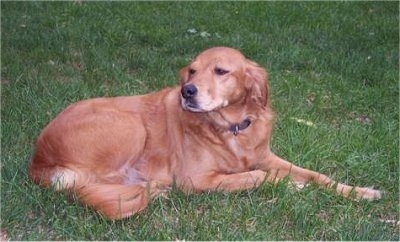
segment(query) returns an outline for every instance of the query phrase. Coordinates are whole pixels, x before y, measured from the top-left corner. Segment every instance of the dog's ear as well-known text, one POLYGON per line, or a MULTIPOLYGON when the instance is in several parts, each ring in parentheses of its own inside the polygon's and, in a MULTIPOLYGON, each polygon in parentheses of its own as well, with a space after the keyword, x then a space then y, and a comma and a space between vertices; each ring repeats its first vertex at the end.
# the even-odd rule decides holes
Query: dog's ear
POLYGON ((257 63, 253 62, 254 61, 247 60, 247 65, 245 70, 246 82, 245 84, 247 89, 249 92, 249 97, 253 100, 260 105, 264 106, 267 104, 268 96, 268 75, 264 68, 260 67, 257 63))
POLYGON ((187 82, 189 78, 189 68, 190 67, 186 66, 181 69, 180 68, 179 75, 179 82, 182 86, 185 82, 187 82))

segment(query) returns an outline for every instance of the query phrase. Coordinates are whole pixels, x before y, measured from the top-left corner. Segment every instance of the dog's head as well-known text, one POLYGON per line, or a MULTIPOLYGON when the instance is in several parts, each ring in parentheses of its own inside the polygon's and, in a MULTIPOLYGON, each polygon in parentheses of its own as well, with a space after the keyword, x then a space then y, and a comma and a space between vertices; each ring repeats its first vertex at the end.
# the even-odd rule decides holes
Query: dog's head
POLYGON ((194 112, 207 112, 220 109, 247 99, 251 100, 261 106, 265 106, 267 102, 267 72, 256 63, 247 59, 238 51, 234 49, 226 47, 215 47, 206 50, 201 53, 187 66, 180 70, 181 90, 181 104, 183 109, 194 112))

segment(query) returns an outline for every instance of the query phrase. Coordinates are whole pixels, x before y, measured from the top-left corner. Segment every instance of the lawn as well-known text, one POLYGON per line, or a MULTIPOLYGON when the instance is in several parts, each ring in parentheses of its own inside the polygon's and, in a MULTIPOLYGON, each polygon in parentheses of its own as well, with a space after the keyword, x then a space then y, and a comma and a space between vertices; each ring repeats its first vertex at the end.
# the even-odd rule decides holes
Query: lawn
POLYGON ((399 6, 397 2, 80 2, 2 2, 1 7, 1 226, 0 237, 15 240, 399 240, 399 217, 399 6), (176 84, 178 70, 203 49, 224 44, 239 49, 248 57, 266 68, 269 72, 271 101, 277 115, 272 147, 276 153, 300 166, 326 173, 345 183, 374 187, 385 191, 384 199, 372 202, 347 200, 314 186, 295 192, 283 182, 276 185, 267 184, 257 189, 233 193, 211 193, 188 195, 174 189, 167 198, 156 198, 145 211, 122 221, 109 221, 89 208, 72 201, 64 194, 38 188, 27 178, 27 165, 33 150, 35 139, 45 125, 70 103, 92 97, 142 94, 176 84))

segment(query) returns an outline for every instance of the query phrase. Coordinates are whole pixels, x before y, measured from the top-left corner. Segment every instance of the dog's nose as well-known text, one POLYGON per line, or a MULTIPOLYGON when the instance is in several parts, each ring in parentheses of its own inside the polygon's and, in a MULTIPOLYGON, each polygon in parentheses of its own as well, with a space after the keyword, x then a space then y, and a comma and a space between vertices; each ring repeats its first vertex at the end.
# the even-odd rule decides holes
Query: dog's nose
POLYGON ((192 84, 186 84, 188 85, 184 85, 181 90, 181 95, 182 93, 183 98, 188 99, 186 98, 190 98, 196 95, 197 91, 198 91, 196 86, 192 84))

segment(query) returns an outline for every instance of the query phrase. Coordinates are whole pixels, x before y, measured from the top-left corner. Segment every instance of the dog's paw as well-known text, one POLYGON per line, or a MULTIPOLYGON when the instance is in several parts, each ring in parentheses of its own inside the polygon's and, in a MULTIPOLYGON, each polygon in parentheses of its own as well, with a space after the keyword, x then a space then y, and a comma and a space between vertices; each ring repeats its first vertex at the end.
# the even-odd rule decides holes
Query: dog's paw
POLYGON ((359 190, 357 192, 357 198, 359 199, 363 199, 371 201, 376 200, 378 200, 382 198, 383 194, 383 192, 379 190, 374 189, 371 187, 362 187, 364 188, 359 188, 359 190))

